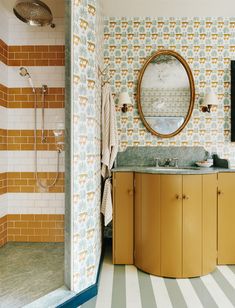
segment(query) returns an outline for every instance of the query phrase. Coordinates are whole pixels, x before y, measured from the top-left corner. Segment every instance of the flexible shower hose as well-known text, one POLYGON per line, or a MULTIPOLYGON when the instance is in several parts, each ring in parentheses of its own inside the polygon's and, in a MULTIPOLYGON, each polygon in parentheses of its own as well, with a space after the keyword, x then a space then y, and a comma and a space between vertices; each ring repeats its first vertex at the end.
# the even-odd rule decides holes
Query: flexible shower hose
MULTIPOLYGON (((34 91, 34 159, 36 180, 38 185, 43 189, 45 190, 55 185, 58 179, 59 175, 59 159, 61 151, 59 149, 57 152, 57 164, 56 175, 54 179, 52 179, 52 182, 48 184, 44 185, 39 177, 38 172, 38 162, 37 143, 37 97, 36 88, 34 91)), ((42 121, 43 135, 44 133, 44 111, 43 109, 42 114, 43 114, 42 121)), ((46 108, 45 107, 45 93, 43 96, 43 104, 42 109, 46 108)), ((44 135, 41 137, 44 138, 44 135)))

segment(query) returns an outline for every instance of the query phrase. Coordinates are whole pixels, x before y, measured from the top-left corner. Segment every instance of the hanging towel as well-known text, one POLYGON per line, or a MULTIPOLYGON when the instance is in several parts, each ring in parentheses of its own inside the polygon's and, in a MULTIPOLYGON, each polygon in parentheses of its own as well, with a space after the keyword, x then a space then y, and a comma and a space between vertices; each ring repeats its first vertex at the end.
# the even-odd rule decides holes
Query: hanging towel
POLYGON ((101 173, 104 179, 110 175, 110 171, 112 167, 116 157, 118 150, 118 137, 117 133, 116 114, 114 101, 112 96, 111 89, 109 84, 105 84, 103 88, 102 97, 102 161, 101 159, 102 164, 102 168, 101 173))
POLYGON ((103 88, 102 95, 102 155, 101 164, 102 162, 101 174, 105 181, 102 201, 101 212, 105 218, 105 226, 111 222, 112 218, 112 190, 110 178, 111 174, 111 169, 114 163, 118 150, 118 140, 116 118, 116 113, 114 101, 112 96, 111 89, 109 84, 105 84, 103 88))
POLYGON ((110 178, 107 178, 105 182, 103 196, 102 201, 101 212, 104 216, 104 221, 106 227, 112 220, 112 201, 111 192, 112 190, 110 178))

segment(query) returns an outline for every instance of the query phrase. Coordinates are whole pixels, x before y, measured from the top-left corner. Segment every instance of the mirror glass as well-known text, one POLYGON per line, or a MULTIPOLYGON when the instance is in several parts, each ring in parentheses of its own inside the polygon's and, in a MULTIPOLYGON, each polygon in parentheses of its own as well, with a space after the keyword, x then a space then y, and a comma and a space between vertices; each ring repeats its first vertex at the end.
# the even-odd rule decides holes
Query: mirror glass
POLYGON ((163 137, 170 137, 175 135, 181 131, 189 120, 193 109, 194 95, 194 85, 191 71, 185 60, 178 54, 172 51, 160 51, 153 55, 145 64, 140 74, 140 79, 138 83, 138 106, 141 117, 146 127, 154 134, 163 137))

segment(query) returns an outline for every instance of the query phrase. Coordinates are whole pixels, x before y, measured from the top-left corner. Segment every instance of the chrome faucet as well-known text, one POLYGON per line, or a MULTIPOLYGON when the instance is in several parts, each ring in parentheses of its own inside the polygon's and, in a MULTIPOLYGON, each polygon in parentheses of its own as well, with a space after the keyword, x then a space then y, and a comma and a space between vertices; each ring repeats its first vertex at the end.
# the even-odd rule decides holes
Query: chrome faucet
POLYGON ((156 165, 154 166, 159 167, 173 167, 178 168, 178 158, 167 158, 163 161, 165 162, 163 164, 161 161, 159 165, 160 158, 156 157, 155 159, 156 165))
POLYGON ((165 167, 170 166, 170 165, 172 161, 172 159, 168 158, 166 159, 165 159, 163 167, 164 166, 165 167))

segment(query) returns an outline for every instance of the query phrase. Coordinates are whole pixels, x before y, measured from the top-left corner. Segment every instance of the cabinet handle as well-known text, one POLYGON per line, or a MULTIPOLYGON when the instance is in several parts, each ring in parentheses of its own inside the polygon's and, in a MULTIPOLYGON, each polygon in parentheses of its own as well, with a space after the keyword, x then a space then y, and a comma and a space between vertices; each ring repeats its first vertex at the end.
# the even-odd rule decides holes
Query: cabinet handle
POLYGON ((177 200, 181 200, 183 198, 179 196, 181 195, 176 194, 176 198, 177 200))
POLYGON ((133 195, 133 191, 134 190, 130 189, 129 188, 128 193, 131 197, 133 195))
POLYGON ((222 195, 223 193, 223 192, 219 190, 218 193, 218 195, 222 195))
POLYGON ((183 199, 186 200, 190 199, 189 198, 189 196, 185 195, 183 195, 183 199))

